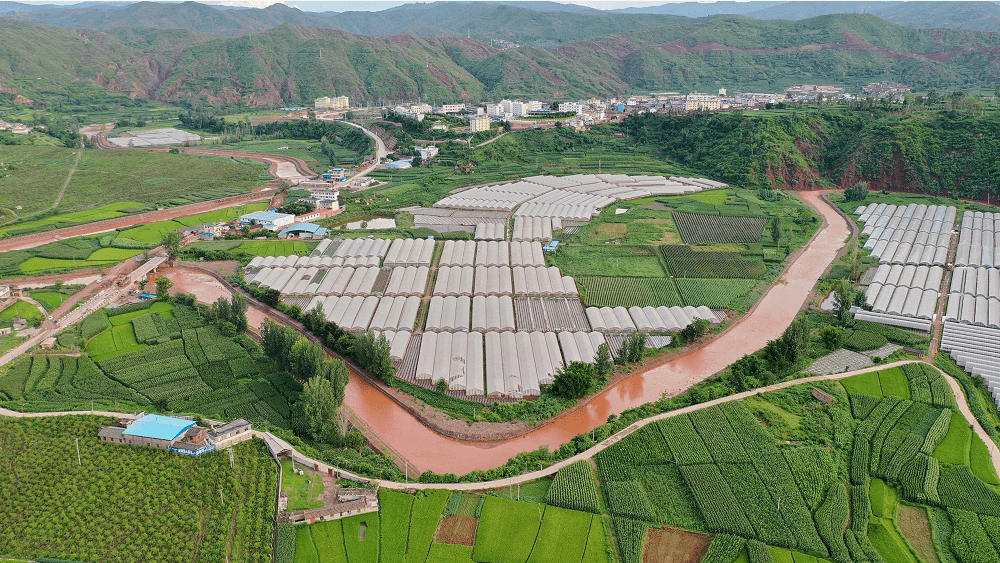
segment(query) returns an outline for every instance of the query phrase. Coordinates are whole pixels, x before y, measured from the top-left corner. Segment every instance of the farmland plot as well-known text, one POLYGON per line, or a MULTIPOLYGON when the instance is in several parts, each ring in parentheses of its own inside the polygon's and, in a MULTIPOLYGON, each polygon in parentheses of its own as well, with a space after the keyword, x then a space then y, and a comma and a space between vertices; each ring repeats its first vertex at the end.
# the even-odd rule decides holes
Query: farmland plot
POLYGON ((520 502, 488 496, 483 507, 473 555, 474 560, 491 563, 524 563, 529 557, 542 520, 543 505, 520 502))
POLYGON ((659 277, 652 278, 636 277, 583 277, 575 279, 583 289, 585 305, 598 307, 667 306, 684 305, 672 279, 659 277))
POLYGON ((767 268, 762 259, 746 259, 739 252, 731 251, 717 251, 707 250, 697 251, 688 246, 682 245, 663 245, 659 247, 663 257, 670 271, 674 276, 682 278, 722 278, 753 279, 758 278, 767 272, 767 268))
POLYGON ((673 217, 684 244, 708 244, 712 243, 735 244, 753 244, 760 243, 763 229, 767 223, 767 219, 763 217, 751 217, 727 216, 674 212, 673 217))
POLYGON ((747 279, 716 279, 694 278, 680 278, 675 280, 685 305, 699 306, 703 305, 713 309, 729 309, 734 302, 750 292, 757 283, 757 280, 747 279))

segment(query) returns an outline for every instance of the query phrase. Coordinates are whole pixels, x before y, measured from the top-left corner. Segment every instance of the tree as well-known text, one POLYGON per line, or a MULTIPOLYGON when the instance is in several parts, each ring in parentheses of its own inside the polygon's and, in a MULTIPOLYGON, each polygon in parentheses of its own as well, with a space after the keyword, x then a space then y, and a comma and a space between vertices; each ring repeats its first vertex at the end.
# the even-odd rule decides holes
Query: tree
POLYGON ((568 366, 560 369, 556 374, 550 390, 554 396, 570 399, 577 399, 586 395, 594 385, 595 369, 593 364, 581 362, 573 362, 568 366))
POLYGON ((771 235, 772 238, 776 247, 780 245, 781 237, 783 229, 782 222, 782 218, 779 216, 775 216, 771 221, 770 225, 771 235))
POLYGON ((161 243, 166 249, 168 256, 171 261, 175 260, 181 256, 183 238, 180 232, 176 231, 170 231, 165 234, 161 242, 161 243))
POLYGON ((835 312, 838 319, 841 323, 846 323, 850 314, 850 308, 852 304, 852 286, 847 280, 839 280, 833 288, 835 302, 835 312))
POLYGON ((422 157, 418 154, 412 158, 411 162, 411 166, 416 167, 422 165, 423 161, 422 157))
POLYGON ((445 394, 450 388, 449 383, 444 379, 440 379, 433 383, 435 388, 439 393, 445 394))
POLYGON ((307 423, 309 432, 314 440, 325 443, 336 444, 339 440, 340 436, 338 420, 339 406, 332 383, 324 378, 312 378, 305 382, 300 400, 307 423))
POLYGON ((642 361, 645 352, 646 332, 638 331, 629 336, 625 341, 619 354, 619 358, 624 357, 625 361, 631 363, 637 363, 642 361))
POLYGON ((173 287, 174 283, 168 278, 162 275, 155 279, 156 288, 158 298, 166 300, 169 300, 169 289, 173 287))
POLYGON ((823 344, 828 349, 833 350, 839 348, 843 340, 843 330, 831 325, 826 325, 819 333, 819 337, 823 344))
POLYGON ((682 329, 679 334, 682 343, 689 343, 694 341, 705 333, 709 325, 708 321, 704 319, 698 319, 682 329))
POLYGON ((755 354, 747 354, 732 364, 730 368, 730 377, 729 382, 732 387, 741 392, 749 390, 760 386, 762 381, 767 379, 765 365, 763 361, 755 354))
POLYGON ((390 351, 391 347, 384 334, 375 337, 373 333, 368 332, 355 339, 353 350, 356 361, 374 376, 385 383, 391 384, 396 370, 392 362, 390 351))
POLYGON ((847 188, 844 193, 845 201, 849 202, 856 201, 863 201, 867 199, 869 191, 867 182, 863 181, 858 181, 847 188))
POLYGON ((594 361, 595 372, 598 377, 605 378, 611 375, 614 370, 614 366, 608 344, 603 343, 597 348, 597 352, 594 361))

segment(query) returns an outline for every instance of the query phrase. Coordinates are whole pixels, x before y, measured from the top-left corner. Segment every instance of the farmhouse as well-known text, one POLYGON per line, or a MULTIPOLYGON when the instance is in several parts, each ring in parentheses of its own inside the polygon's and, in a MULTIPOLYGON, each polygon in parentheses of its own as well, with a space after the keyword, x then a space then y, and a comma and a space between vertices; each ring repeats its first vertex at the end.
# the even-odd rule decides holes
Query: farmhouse
POLYGON ((251 424, 242 418, 213 429, 198 426, 194 420, 153 414, 142 414, 133 421, 102 427, 97 434, 102 441, 129 445, 159 448, 186 455, 198 455, 228 447, 252 437, 251 424))
POLYGON ((272 212, 270 211, 257 211, 240 216, 239 221, 240 225, 260 225, 265 228, 271 230, 278 230, 295 222, 295 216, 290 214, 272 212))

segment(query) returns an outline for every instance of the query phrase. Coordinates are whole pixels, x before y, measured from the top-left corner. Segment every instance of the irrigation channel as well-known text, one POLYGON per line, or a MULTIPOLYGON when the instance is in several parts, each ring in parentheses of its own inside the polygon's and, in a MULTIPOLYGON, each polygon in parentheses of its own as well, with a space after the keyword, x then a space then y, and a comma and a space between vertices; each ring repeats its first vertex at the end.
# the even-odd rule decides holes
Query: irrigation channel
MULTIPOLYGON (((254 436, 263 439, 273 454, 281 452, 294 456, 295 461, 312 467, 317 471, 325 473, 331 469, 345 476, 367 482, 371 485, 395 489, 439 489, 472 491, 517 485, 554 474, 564 467, 578 461, 588 459, 650 423, 707 408, 726 402, 744 399, 751 396, 797 385, 826 380, 837 380, 864 373, 920 362, 920 360, 904 360, 896 362, 855 371, 787 381, 660 414, 636 422, 587 450, 567 459, 537 471, 529 472, 510 478, 491 481, 464 483, 402 483, 382 480, 361 478, 351 473, 313 459, 297 451, 290 444, 268 432, 253 431, 254 436)), ((963 389, 950 375, 938 370, 949 384, 956 398, 960 411, 988 448, 994 468, 1000 475, 1000 450, 971 413, 963 389)), ((99 411, 76 411, 41 413, 21 413, 0 408, 0 415, 18 418, 81 415, 94 415, 131 418, 135 416, 99 411)))
MULTIPOLYGON (((345 405, 385 444, 419 470, 463 474, 477 469, 486 470, 501 465, 517 453, 533 450, 545 445, 554 450, 577 435, 587 432, 605 422, 609 416, 658 399, 665 394, 674 395, 719 372, 744 355, 759 349, 784 331, 807 301, 816 282, 843 247, 852 230, 842 214, 822 198, 823 192, 800 192, 799 196, 823 217, 823 225, 754 308, 721 335, 700 349, 644 372, 633 375, 595 396, 586 404, 549 423, 518 437, 503 441, 485 442, 464 441, 444 436, 427 427, 413 415, 363 378, 352 376, 346 390, 345 405)), ((172 276, 177 290, 194 293, 204 302, 211 302, 220 296, 229 297, 229 290, 207 274, 172 276)), ((247 315, 252 325, 259 325, 265 316, 252 307, 247 315)))

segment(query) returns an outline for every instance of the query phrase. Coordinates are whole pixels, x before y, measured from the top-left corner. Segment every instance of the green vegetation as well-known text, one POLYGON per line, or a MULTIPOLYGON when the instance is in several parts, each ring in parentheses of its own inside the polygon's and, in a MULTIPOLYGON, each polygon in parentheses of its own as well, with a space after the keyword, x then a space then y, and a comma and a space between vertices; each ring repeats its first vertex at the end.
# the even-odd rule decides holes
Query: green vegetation
POLYGON ((685 244, 697 245, 717 243, 726 244, 756 244, 761 242, 761 236, 767 219, 762 217, 716 216, 712 215, 675 212, 673 217, 682 239, 685 244))
POLYGON ((321 477, 310 472, 305 475, 298 475, 294 470, 294 463, 289 460, 281 460, 282 476, 281 491, 288 495, 287 511, 315 509, 322 507, 323 503, 322 495, 324 490, 323 482, 321 477))
POLYGON ((736 279, 682 278, 674 280, 683 298, 685 305, 699 306, 704 305, 714 309, 731 309, 758 284, 758 280, 736 279))
POLYGON ((0 463, 10 469, 0 476, 0 490, 5 491, 0 513, 7 524, 0 532, 0 553, 12 557, 123 562, 148 560, 186 562, 201 558, 256 562, 269 561, 274 523, 277 468, 259 440, 236 444, 234 468, 227 454, 218 451, 193 458, 161 450, 104 443, 97 438, 98 427, 115 421, 97 417, 76 416, 30 419, 0 419, 0 431, 9 446, 0 450, 0 463), (129 541, 114 541, 116 531, 129 529, 129 541), (65 519, 86 505, 87 518, 65 519), (81 463, 77 463, 76 441, 78 438, 81 463))
POLYGON ((600 492, 591 465, 585 461, 578 461, 562 469, 558 472, 549 489, 546 501, 549 505, 595 513, 601 513, 600 492))
POLYGON ((552 255, 552 263, 559 267, 564 275, 585 277, 600 272, 603 276, 618 277, 662 277, 666 275, 656 255, 654 247, 650 246, 599 246, 595 247, 567 246, 552 255))
POLYGON ((31 217, 35 213, 48 209, 55 201, 76 159, 72 149, 20 146, 6 148, 4 160, 10 172, 0 177, 0 208, 13 209, 20 204, 17 218, 26 218, 0 228, 0 234, 18 235, 58 228, 154 209, 158 206, 174 206, 250 192, 257 184, 263 165, 252 161, 237 161, 221 158, 178 155, 147 151, 111 151, 85 150, 56 213, 46 217, 31 217), (169 181, 150 184, 143 180, 169 176, 169 181))
POLYGON ((575 279, 582 289, 582 298, 586 306, 606 307, 659 306, 684 305, 673 279, 658 277, 651 278, 635 277, 580 277, 575 279))
POLYGON ((662 245, 660 250, 670 272, 675 276, 681 278, 724 278, 753 279, 761 276, 768 270, 762 259, 746 259, 738 252, 705 249, 698 251, 689 246, 675 245, 662 245))

